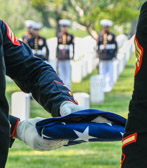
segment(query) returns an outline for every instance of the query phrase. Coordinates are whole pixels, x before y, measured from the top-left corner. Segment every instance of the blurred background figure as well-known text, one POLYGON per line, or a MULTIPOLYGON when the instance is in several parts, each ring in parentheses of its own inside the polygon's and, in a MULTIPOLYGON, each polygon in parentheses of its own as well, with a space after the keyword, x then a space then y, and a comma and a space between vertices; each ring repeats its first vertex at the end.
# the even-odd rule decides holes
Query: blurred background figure
POLYGON ((115 37, 115 35, 109 31, 109 29, 113 24, 114 23, 110 20, 101 20, 100 24, 101 24, 103 28, 101 33, 99 34, 98 39, 98 55, 100 62, 99 67, 99 71, 100 75, 103 75, 103 86, 104 92, 110 92, 112 89, 114 85, 113 72, 113 59, 116 58, 117 54, 117 43, 115 37))
POLYGON ((27 40, 29 41, 27 42, 28 44, 31 48, 34 55, 35 56, 40 58, 43 59, 43 60, 48 62, 49 60, 49 50, 47 44, 46 39, 40 36, 39 33, 40 30, 42 26, 42 24, 38 23, 34 23, 32 27, 33 29, 33 37, 27 40))
POLYGON ((60 31, 57 35, 57 53, 58 67, 58 72, 60 77, 63 81, 68 87, 70 90, 71 86, 71 69, 70 60, 73 59, 74 59, 74 39, 73 35, 69 34, 68 32, 68 28, 70 25, 70 21, 66 19, 63 19, 59 21, 60 27, 60 31), (72 46, 72 52, 70 51, 71 47, 69 46, 72 46))
POLYGON ((33 28, 32 28, 35 23, 33 20, 26 20, 25 23, 25 25, 27 29, 27 31, 25 35, 23 35, 22 40, 23 42, 27 43, 29 39, 33 37, 33 28))

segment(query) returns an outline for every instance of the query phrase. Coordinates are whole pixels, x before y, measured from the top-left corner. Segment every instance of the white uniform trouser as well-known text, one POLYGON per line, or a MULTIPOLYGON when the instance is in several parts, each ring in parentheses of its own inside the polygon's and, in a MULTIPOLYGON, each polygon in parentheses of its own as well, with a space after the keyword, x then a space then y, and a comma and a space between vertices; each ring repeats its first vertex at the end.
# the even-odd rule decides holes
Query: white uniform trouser
POLYGON ((67 86, 70 90, 71 86, 71 69, 70 60, 67 60, 63 61, 58 61, 58 68, 59 76, 64 83, 66 86, 67 84, 67 86))
POLYGON ((103 75, 103 87, 104 91, 111 91, 114 85, 113 68, 113 60, 100 60, 99 69, 100 76, 101 75, 103 75))

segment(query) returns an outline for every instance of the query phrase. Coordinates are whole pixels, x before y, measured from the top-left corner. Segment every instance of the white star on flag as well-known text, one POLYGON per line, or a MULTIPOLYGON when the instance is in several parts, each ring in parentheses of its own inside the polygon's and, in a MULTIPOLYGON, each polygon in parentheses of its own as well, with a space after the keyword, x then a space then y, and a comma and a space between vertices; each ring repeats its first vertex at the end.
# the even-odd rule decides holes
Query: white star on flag
POLYGON ((89 136, 89 125, 84 131, 83 133, 75 130, 73 130, 76 134, 78 137, 78 138, 74 140, 76 141, 82 141, 80 140, 87 142, 91 139, 96 138, 96 137, 89 136))
POLYGON ((107 123, 108 125, 112 127, 112 123, 107 123))
POLYGON ((119 133, 122 135, 123 138, 124 133, 122 132, 119 133))
POLYGON ((44 135, 43 132, 45 128, 43 128, 41 132, 42 138, 49 138, 47 139, 51 138, 51 137, 44 135))

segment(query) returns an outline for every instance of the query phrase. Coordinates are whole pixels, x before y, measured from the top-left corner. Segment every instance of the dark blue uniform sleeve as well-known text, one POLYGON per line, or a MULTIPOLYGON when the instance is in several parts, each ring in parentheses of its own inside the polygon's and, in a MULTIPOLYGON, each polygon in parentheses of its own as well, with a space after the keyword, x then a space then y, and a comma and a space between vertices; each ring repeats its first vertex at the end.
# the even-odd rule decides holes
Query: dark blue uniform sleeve
POLYGON ((76 104, 75 100, 74 100, 73 96, 70 95, 70 90, 66 87, 64 85, 57 75, 56 73, 50 65, 44 62, 40 59, 36 57, 34 57, 32 53, 30 48, 25 44, 22 42, 18 41, 13 33, 6 23, 2 22, 2 32, 4 39, 4 55, 6 67, 6 72, 8 76, 10 76, 23 91, 28 93, 31 92, 36 100, 49 112, 51 112, 52 116, 59 116, 59 108, 62 102, 67 101, 71 101, 76 104))
POLYGON ((142 168, 147 167, 146 153, 147 149, 147 143, 146 145, 147 137, 147 0, 142 6, 138 22, 136 35, 134 40, 135 44, 136 67, 135 72, 134 89, 131 101, 130 100, 128 119, 126 126, 123 142, 122 153, 122 168, 133 168, 137 167, 142 168), (130 138, 130 137, 134 136, 135 141, 129 141, 132 143, 127 143, 130 138), (140 165, 141 162, 141 167, 140 165))

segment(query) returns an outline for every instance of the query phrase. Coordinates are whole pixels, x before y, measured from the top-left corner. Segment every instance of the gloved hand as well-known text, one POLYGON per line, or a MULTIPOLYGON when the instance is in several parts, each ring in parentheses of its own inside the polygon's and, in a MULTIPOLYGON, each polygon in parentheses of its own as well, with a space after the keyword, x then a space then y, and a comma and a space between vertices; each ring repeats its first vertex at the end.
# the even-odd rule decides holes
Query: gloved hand
POLYGON ((64 116, 74 112, 84 110, 84 108, 69 101, 64 101, 60 106, 60 112, 61 116, 64 116))
POLYGON ((43 118, 37 117, 37 118, 26 120, 23 121, 18 124, 17 128, 16 132, 17 130, 17 138, 21 140, 27 144, 28 145, 35 150, 42 151, 47 151, 56 149, 61 147, 67 144, 68 142, 69 141, 61 140, 56 140, 58 141, 50 140, 46 140, 41 137, 37 132, 36 127, 36 123, 39 122, 39 121, 45 119, 43 118))

